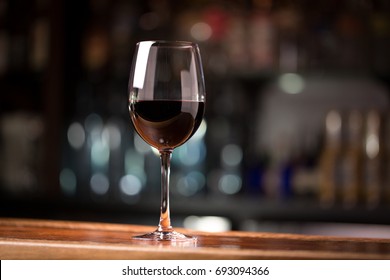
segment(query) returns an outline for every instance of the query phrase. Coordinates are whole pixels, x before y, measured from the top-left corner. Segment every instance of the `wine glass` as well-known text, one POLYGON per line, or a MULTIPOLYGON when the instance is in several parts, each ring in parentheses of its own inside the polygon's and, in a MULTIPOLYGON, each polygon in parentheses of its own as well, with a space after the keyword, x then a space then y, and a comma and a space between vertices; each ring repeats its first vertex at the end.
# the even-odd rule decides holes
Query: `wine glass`
POLYGON ((171 225, 169 199, 169 187, 170 165, 171 156, 174 149, 189 140, 199 127, 203 117, 205 106, 205 89, 203 72, 199 49, 196 43, 179 41, 143 41, 137 43, 129 80, 129 111, 134 128, 143 140, 159 151, 161 162, 161 198, 160 219, 157 229, 153 232, 132 238, 144 240, 167 241, 196 241, 196 237, 189 236, 176 232, 171 225))

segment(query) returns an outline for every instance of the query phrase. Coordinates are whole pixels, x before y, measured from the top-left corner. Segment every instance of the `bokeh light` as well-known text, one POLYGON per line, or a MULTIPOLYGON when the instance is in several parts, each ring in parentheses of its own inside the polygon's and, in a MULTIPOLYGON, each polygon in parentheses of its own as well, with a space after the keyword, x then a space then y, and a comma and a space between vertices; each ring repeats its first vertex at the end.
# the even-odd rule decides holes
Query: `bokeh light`
POLYGON ((231 222, 228 219, 223 217, 211 216, 200 217, 196 216, 190 216, 185 219, 183 223, 185 228, 201 231, 210 232, 222 232, 231 230, 232 226, 231 222))
POLYGON ((207 41, 212 35, 212 30, 209 24, 208 24, 204 22, 197 22, 199 23, 195 23, 191 28, 190 33, 193 38, 198 41, 207 41))
POLYGON ((231 195, 235 194, 239 192, 242 186, 242 182, 241 177, 235 174, 225 174, 220 177, 218 184, 218 187, 221 192, 225 194, 231 195))
POLYGON ((138 195, 142 189, 142 185, 141 180, 137 177, 133 175, 129 174, 122 177, 119 184, 121 192, 126 195, 131 196, 138 195))
POLYGON ((68 129, 67 134, 68 141, 71 147, 75 149, 79 149, 84 145, 85 141, 85 132, 83 127, 79 122, 75 122, 71 124, 68 129))
POLYGON ((241 147, 235 144, 229 144, 225 146, 224 146, 221 152, 221 158, 223 165, 230 167, 234 167, 238 166, 241 162, 243 158, 243 152, 241 147))
POLYGON ((103 195, 107 193, 109 189, 109 180, 105 174, 100 173, 96 173, 91 177, 90 182, 91 189, 94 193, 99 195, 103 195))
POLYGON ((305 82, 303 78, 299 75, 295 73, 285 73, 280 76, 278 82, 279 86, 285 93, 292 94, 297 94, 301 92, 302 92, 305 87, 305 82))
POLYGON ((65 168, 61 170, 60 175, 60 179, 59 177, 60 184, 62 191, 65 195, 74 195, 76 192, 77 183, 77 179, 75 174, 72 169, 67 168, 65 168))

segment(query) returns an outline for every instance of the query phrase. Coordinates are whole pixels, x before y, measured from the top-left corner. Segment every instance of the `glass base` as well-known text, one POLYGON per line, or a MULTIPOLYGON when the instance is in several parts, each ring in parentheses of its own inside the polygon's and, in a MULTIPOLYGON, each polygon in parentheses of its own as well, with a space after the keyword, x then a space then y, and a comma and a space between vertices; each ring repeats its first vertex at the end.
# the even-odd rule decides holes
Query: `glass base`
POLYGON ((132 238, 137 240, 146 241, 161 241, 182 242, 187 242, 196 243, 197 239, 196 237, 192 236, 185 235, 181 233, 179 233, 175 231, 162 231, 156 230, 156 231, 149 233, 137 236, 133 236, 132 238))

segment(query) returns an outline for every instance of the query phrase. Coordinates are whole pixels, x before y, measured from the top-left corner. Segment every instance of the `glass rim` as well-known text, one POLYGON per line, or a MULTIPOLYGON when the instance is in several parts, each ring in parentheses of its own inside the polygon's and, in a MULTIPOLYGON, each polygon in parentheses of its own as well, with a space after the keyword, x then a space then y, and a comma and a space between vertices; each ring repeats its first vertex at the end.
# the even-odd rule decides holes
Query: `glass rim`
POLYGON ((198 44, 194 42, 181 40, 145 40, 137 42, 137 45, 138 47, 141 43, 145 43, 150 44, 151 47, 194 47, 198 47, 198 44))

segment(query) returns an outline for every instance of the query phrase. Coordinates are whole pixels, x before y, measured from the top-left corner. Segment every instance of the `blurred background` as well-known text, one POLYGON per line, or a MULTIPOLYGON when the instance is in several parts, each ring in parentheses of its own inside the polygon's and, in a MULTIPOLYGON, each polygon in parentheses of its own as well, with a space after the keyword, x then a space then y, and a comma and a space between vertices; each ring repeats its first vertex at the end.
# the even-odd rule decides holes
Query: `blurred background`
POLYGON ((213 231, 238 230, 364 236, 390 237, 390 114, 389 110, 390 70, 390 2, 383 0, 310 1, 306 0, 239 0, 235 1, 187 0, 82 0, 76 1, 32 0, 0 0, 0 216, 146 224, 157 225, 160 199, 160 164, 158 156, 134 133, 127 109, 127 82, 136 41, 159 39, 196 41, 200 46, 206 80, 207 98, 206 114, 203 123, 192 139, 174 152, 171 174, 171 212, 174 226, 213 231))

